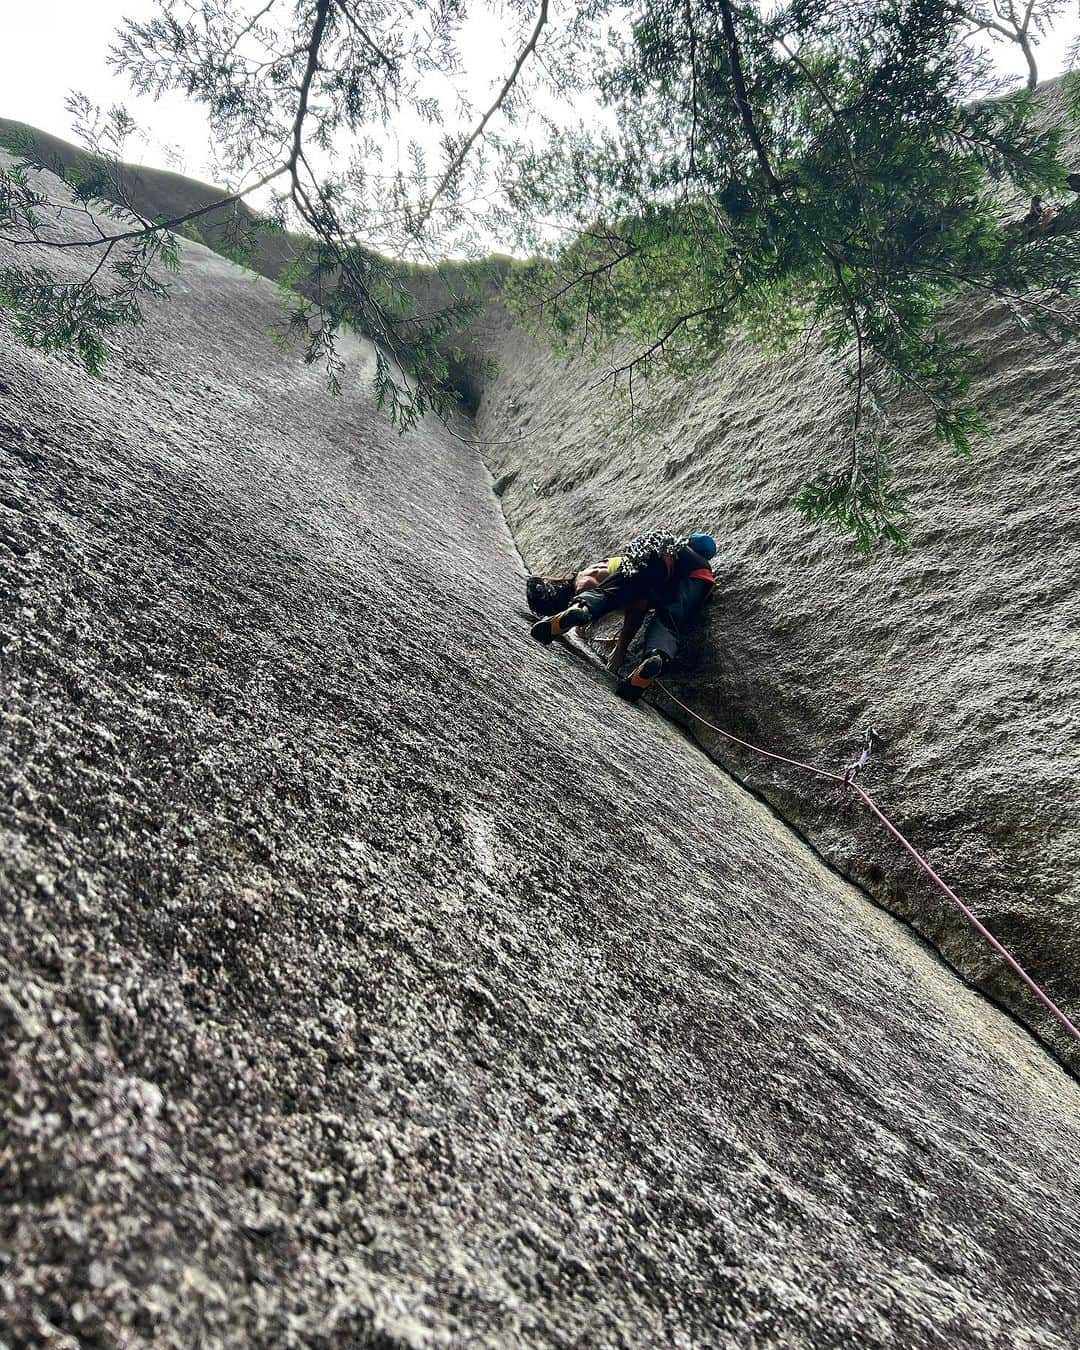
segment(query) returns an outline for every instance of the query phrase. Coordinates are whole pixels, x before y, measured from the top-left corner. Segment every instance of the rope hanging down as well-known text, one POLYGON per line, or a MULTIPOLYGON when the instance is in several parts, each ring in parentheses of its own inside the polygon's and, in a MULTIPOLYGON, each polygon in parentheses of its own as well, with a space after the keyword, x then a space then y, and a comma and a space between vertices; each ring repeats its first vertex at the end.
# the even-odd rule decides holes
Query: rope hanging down
POLYGON ((821 778, 838 783, 845 790, 853 790, 885 828, 913 858, 927 875, 1075 1040, 1080 1041, 1080 1030, 1032 978, 1012 955, 959 898, 927 861, 892 823, 868 793, 854 781, 857 773, 867 764, 874 749, 884 744, 873 727, 868 729, 860 756, 842 775, 763 749, 728 732, 710 722, 683 703, 658 681, 653 686, 662 691, 669 700, 695 721, 725 739, 766 758, 797 768, 821 778))

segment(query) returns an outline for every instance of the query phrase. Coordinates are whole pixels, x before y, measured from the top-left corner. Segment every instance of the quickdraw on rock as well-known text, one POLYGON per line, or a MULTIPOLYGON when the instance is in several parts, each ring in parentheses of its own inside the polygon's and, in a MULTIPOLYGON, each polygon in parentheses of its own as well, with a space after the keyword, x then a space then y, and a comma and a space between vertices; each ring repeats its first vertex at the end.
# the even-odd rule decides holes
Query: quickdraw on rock
POLYGON ((847 767, 844 774, 843 785, 845 791, 853 782, 855 777, 869 762, 872 754, 875 750, 884 748, 886 743, 880 736, 875 727, 869 726, 864 736, 863 748, 857 760, 847 767))

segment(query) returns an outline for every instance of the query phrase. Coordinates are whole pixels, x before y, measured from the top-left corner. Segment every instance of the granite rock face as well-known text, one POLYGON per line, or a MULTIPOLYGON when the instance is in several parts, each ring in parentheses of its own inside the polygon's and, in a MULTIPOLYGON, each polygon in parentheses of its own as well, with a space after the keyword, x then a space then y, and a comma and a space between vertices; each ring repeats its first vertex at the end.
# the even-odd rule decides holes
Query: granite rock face
MULTIPOLYGON (((1022 332, 1002 305, 975 300, 949 311, 952 333, 971 347, 978 368, 973 398, 991 420, 991 435, 966 462, 936 445, 925 410, 912 401, 897 410, 897 474, 915 509, 911 552, 862 559, 853 546, 801 521, 789 503, 807 478, 842 463, 851 406, 836 361, 811 350, 776 359, 738 346, 689 386, 660 378, 638 393, 636 417, 609 396, 603 365, 563 364, 493 304, 478 343, 499 355, 499 375, 484 393, 477 419, 508 521, 531 569, 556 570, 613 552, 630 537, 654 527, 712 530, 718 537, 717 592, 706 622, 669 681, 676 695, 710 720, 749 740, 836 771, 855 757, 866 725, 877 724, 889 745, 865 781, 883 807, 1051 996, 1080 1022, 1080 463, 1080 348, 1058 349, 1022 332)), ((1079 1048, 870 818, 843 808, 813 780, 756 759, 705 732, 705 748, 768 799, 830 862, 930 938, 957 970, 1015 1012, 1076 1068, 1079 1048)), ((1047 117, 1060 121, 1059 88, 1043 89, 1047 117)))
MULTIPOLYGON (((521 569, 477 454, 435 426, 399 441, 369 406, 359 346, 344 398, 326 395, 319 375, 269 345, 275 288, 192 246, 170 305, 154 305, 149 328, 121 338, 104 380, 17 345, 0 319, 0 1036, 0 1338, 13 1345, 439 1346, 1073 1347, 1080 1309, 1076 1277, 1080 1088, 1020 1027, 955 978, 919 940, 826 868, 796 837, 653 712, 619 704, 602 676, 564 651, 535 648, 520 606, 521 569)), ((747 690, 785 645, 761 615, 753 552, 727 549, 724 614, 746 607, 722 659, 747 690)), ((558 532, 567 555, 621 523, 569 508, 522 531, 534 558, 558 532)))

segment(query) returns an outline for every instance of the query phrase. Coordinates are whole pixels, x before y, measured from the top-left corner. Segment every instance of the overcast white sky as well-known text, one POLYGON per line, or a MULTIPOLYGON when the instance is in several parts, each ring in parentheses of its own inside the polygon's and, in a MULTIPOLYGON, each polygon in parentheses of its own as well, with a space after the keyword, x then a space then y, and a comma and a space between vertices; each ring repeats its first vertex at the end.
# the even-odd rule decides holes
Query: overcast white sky
MULTIPOLYGON (((204 178, 213 173, 203 109, 176 94, 157 101, 135 97, 126 82, 106 62, 115 33, 125 18, 140 21, 160 12, 156 0, 0 0, 0 116, 16 119, 66 139, 74 139, 64 100, 76 89, 104 108, 122 102, 138 123, 141 135, 127 144, 126 159, 169 168, 204 178)), ((479 14, 463 33, 462 50, 470 55, 468 89, 479 107, 504 80, 518 54, 503 43, 500 27, 479 14)))
MULTIPOLYGON (((204 177, 212 174, 204 120, 199 108, 176 95, 159 103, 138 100, 105 64, 110 41, 124 16, 137 20, 156 12, 156 0, 0 0, 0 116, 12 117, 68 139, 72 132, 64 101, 71 90, 81 90, 104 107, 122 101, 138 121, 143 139, 128 143, 127 158, 204 177)), ((474 85, 478 102, 483 100, 485 87, 499 82, 513 61, 501 49, 495 26, 489 23, 465 48, 477 64, 474 85)), ((1060 73, 1064 55, 1080 28, 1080 0, 1076 0, 1040 48, 1040 75, 1044 78, 1060 73)), ((1023 59, 1011 53, 1001 59, 1003 72, 1024 74, 1023 59)))
POLYGON ((0 115, 16 119, 66 139, 71 139, 71 121, 64 104, 71 90, 83 91, 104 108, 122 101, 137 118, 146 138, 128 147, 131 158, 163 167, 166 148, 173 148, 184 158, 184 171, 200 174, 208 160, 205 120, 198 108, 179 97, 157 104, 137 100, 105 63, 112 37, 124 17, 143 19, 156 11, 154 0, 0 0, 0 115))

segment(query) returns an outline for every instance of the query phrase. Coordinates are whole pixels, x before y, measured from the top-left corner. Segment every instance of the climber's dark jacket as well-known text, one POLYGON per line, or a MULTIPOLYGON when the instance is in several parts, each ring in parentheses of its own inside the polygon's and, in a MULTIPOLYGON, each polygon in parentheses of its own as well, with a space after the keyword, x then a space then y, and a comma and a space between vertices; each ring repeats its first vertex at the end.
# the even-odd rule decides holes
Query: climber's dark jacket
POLYGON ((575 603, 588 609, 593 622, 612 610, 628 610, 646 598, 654 613, 648 625, 642 646, 644 651, 661 651, 669 661, 676 655, 681 636, 712 591, 714 580, 708 561, 689 547, 685 540, 661 531, 636 539, 621 556, 619 567, 600 586, 577 595, 575 603))

